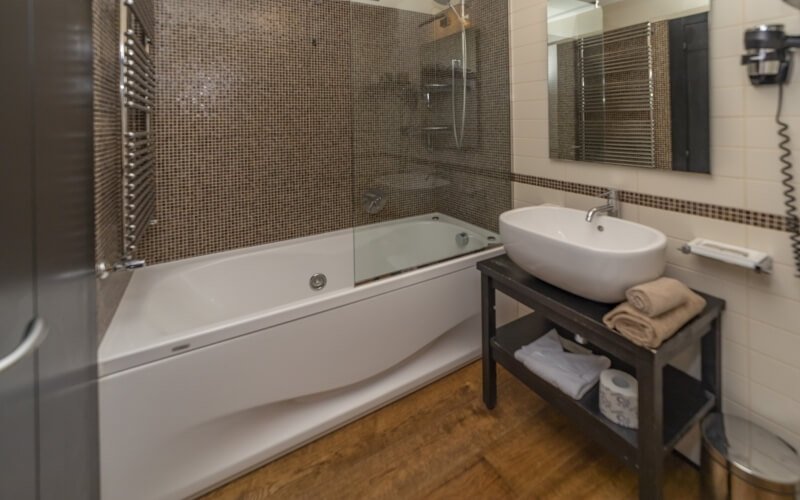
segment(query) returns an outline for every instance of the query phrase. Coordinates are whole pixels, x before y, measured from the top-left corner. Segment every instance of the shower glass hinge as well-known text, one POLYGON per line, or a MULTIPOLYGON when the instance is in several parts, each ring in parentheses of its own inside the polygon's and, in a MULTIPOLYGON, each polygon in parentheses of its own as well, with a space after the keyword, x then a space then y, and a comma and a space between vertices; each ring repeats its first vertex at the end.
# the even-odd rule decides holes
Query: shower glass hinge
POLYGON ((98 262, 95 267, 95 271, 97 278, 103 280, 108 278, 112 272, 115 272, 123 270, 133 271, 133 270, 142 268, 146 266, 146 261, 141 259, 137 260, 126 260, 113 265, 113 266, 104 261, 98 262))

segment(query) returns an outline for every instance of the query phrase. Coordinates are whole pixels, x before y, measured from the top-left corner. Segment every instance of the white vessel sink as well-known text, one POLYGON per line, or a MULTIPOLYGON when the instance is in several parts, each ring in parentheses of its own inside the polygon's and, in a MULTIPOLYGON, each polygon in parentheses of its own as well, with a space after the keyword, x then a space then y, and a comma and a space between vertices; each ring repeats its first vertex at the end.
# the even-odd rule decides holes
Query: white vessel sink
POLYGON ((629 287, 658 278, 664 272, 666 239, 662 232, 643 225, 603 215, 595 216, 593 222, 586 222, 584 211, 554 206, 537 206, 518 209, 503 213, 500 217, 500 233, 509 257, 519 266, 541 280, 580 296, 599 302, 613 303, 623 301, 625 292, 629 287))

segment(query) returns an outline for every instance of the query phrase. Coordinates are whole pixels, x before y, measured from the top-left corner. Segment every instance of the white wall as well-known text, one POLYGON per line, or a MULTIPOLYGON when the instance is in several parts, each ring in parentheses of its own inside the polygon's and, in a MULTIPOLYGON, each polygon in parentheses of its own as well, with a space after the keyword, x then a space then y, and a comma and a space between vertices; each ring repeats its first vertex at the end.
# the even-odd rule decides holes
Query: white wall
POLYGON ((709 5, 709 0, 628 0, 611 3, 603 7, 605 24, 605 30, 615 29, 649 21, 657 21, 675 18, 708 11, 709 5))
MULTIPOLYGON (((546 0, 510 0, 512 102, 514 169, 517 173, 599 185, 773 213, 783 213, 774 114, 778 89, 751 87, 739 62, 744 27, 765 22, 783 22, 791 33, 800 32, 800 12, 777 0, 712 0, 710 43, 711 47, 712 176, 612 166, 553 161, 548 158, 546 28, 546 0)), ((669 235, 668 273, 691 286, 727 300, 723 331, 724 410, 728 412, 748 416, 800 447, 800 279, 794 278, 787 233, 625 204, 622 217, 656 227, 669 235), (766 251, 777 260, 773 276, 765 276, 681 254, 677 249, 684 241, 701 236, 766 251)), ((598 204, 601 200, 528 185, 514 184, 515 205, 520 206, 549 202, 584 209, 598 204)), ((800 139, 800 80, 787 87, 785 109, 797 144, 800 139)))
POLYGON ((558 19, 548 21, 548 39, 551 44, 561 40, 599 34, 603 32, 603 9, 598 8, 584 11, 575 15, 559 17, 558 19))

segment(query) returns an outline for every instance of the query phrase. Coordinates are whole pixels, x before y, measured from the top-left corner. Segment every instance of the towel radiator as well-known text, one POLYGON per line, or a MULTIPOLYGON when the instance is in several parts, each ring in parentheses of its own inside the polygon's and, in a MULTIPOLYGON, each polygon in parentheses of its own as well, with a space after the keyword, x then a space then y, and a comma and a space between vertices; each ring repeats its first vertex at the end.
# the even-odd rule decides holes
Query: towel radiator
POLYGON ((648 22, 610 31, 603 34, 580 38, 574 41, 576 65, 576 159, 653 168, 656 163, 655 140, 655 99, 653 72, 653 24, 648 22))
POLYGON ((145 266, 144 260, 136 260, 138 246, 148 226, 157 223, 154 218, 156 189, 154 178, 154 150, 153 117, 156 82, 152 52, 154 22, 152 10, 143 1, 131 0, 120 0, 120 74, 122 169, 122 230, 121 255, 119 261, 112 265, 102 262, 97 265, 98 276, 106 278, 109 272, 125 269, 131 270, 145 266))

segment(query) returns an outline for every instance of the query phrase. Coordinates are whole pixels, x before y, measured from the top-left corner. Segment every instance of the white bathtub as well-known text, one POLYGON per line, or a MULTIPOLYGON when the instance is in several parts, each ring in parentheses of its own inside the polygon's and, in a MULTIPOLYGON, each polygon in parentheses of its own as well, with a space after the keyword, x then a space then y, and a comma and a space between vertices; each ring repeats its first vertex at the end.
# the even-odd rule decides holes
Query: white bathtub
MULTIPOLYGON (((99 385, 102 499, 108 500, 185 498, 206 490, 293 449, 476 359, 479 353, 480 285, 475 262, 502 253, 501 247, 480 251, 487 238, 497 236, 438 213, 355 230, 345 231, 149 267, 136 272, 99 350, 99 385), (415 267, 450 252, 478 252, 355 287, 352 282, 415 267), (311 290, 308 280, 313 273, 324 273, 329 281, 322 291, 311 290), (456 245, 458 233, 468 233, 468 244, 456 245), (403 246, 414 240, 426 242, 423 246, 403 246)), ((511 310, 499 314, 511 317, 511 310)))

